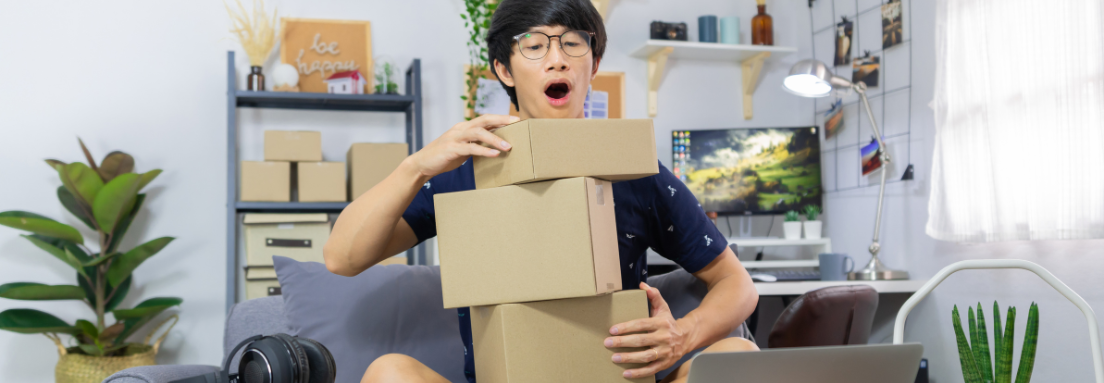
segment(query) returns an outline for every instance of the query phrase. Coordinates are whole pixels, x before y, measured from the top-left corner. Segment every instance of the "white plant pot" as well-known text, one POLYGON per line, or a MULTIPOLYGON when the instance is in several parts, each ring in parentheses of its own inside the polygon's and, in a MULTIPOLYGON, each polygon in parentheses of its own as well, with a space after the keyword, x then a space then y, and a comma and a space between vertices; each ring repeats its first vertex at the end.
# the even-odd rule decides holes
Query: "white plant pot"
POLYGON ((783 224, 784 238, 790 240, 801 239, 802 226, 802 222, 784 222, 783 224))
POLYGON ((805 221, 804 226, 805 238, 810 239, 817 239, 821 238, 822 230, 822 221, 805 221))

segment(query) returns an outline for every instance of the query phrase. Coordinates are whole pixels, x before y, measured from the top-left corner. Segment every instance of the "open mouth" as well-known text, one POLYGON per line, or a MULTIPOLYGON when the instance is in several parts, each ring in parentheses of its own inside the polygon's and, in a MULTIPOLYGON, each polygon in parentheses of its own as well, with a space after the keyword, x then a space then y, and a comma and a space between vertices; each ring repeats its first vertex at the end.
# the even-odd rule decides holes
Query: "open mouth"
POLYGON ((555 80, 546 86, 545 94, 553 105, 562 105, 566 102, 571 90, 569 84, 564 80, 555 80))

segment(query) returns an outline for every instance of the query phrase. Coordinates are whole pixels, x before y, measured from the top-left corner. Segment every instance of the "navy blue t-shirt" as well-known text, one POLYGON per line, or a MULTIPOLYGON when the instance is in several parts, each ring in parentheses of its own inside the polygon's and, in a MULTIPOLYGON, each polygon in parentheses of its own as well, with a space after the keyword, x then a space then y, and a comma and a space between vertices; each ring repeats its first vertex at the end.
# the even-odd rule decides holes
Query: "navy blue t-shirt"
MULTIPOLYGON (((659 163, 659 174, 650 177, 613 183, 613 189, 623 289, 636 289, 647 276, 646 250, 650 248, 659 254, 673 261, 692 274, 705 267, 727 248, 727 241, 707 216, 687 187, 665 167, 659 163)), ((438 175, 424 184, 402 216, 413 230, 419 243, 437 235, 433 194, 471 190, 475 189, 472 161, 468 160, 455 170, 438 175)), ((468 308, 459 308, 461 337, 465 347, 465 374, 469 382, 475 383, 474 360, 472 350, 471 326, 468 308)))

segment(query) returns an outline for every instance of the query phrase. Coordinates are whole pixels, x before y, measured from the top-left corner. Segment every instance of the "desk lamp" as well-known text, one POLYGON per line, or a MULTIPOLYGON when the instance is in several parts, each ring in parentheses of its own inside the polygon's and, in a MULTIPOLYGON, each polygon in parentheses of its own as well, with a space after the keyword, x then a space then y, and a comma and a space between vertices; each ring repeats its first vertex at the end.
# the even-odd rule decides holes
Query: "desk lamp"
POLYGON ((834 75, 826 64, 813 59, 807 59, 798 62, 792 67, 788 75, 784 80, 784 88, 788 91, 799 96, 812 98, 829 96, 833 89, 851 89, 858 93, 871 123, 879 149, 882 164, 881 171, 878 205, 872 244, 868 247, 872 257, 863 269, 848 274, 848 280, 893 280, 908 279, 908 272, 890 269, 881 262, 878 256, 880 250, 879 237, 886 179, 890 158, 873 115, 865 92, 866 86, 863 82, 854 83, 844 78, 834 75))

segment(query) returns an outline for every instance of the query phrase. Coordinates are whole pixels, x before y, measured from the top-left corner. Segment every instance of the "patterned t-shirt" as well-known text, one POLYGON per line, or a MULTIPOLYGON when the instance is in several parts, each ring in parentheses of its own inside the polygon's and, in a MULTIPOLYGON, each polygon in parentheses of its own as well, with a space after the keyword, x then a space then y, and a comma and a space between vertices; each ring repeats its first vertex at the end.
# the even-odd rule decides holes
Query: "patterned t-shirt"
MULTIPOLYGON (((613 188, 623 289, 636 289, 647 277, 646 249, 650 248, 659 254, 673 261, 692 274, 705 267, 727 248, 727 241, 707 216, 686 186, 660 163, 658 175, 635 180, 615 182, 613 188)), ((417 236, 419 243, 437 235, 433 194, 471 190, 475 189, 472 161, 467 161, 457 169, 436 176, 422 187, 402 216, 417 236)), ((465 347, 465 374, 469 382, 475 383, 474 359, 472 353, 471 327, 468 308, 459 308, 461 338, 465 347)))

